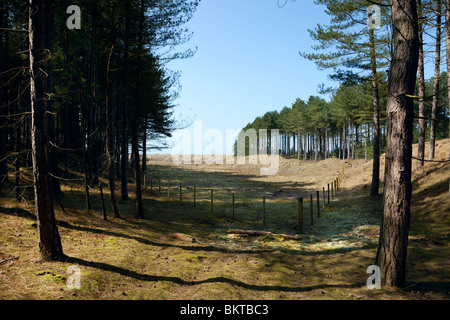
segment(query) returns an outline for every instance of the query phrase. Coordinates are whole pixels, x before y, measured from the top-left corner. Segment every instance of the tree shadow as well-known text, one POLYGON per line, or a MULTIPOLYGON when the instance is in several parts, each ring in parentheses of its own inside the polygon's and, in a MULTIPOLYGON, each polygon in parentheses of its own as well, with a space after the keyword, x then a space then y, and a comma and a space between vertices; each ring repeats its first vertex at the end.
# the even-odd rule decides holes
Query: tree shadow
MULTIPOLYGON (((73 225, 65 221, 57 221, 58 226, 74 230, 122 238, 136 241, 146 245, 168 248, 169 247, 176 248, 187 251, 197 251, 216 252, 232 254, 254 254, 271 253, 275 251, 279 251, 284 253, 303 256, 330 255, 340 253, 346 253, 361 250, 372 249, 376 246, 370 244, 360 247, 330 249, 312 252, 285 248, 269 249, 231 249, 209 245, 205 246, 196 244, 190 245, 185 245, 162 242, 157 242, 140 237, 117 232, 94 228, 85 226, 73 225)), ((5 208, 0 206, 0 213, 22 217, 32 220, 36 220, 36 216, 26 210, 18 208, 5 208)))
POLYGON ((214 277, 202 280, 188 281, 182 279, 178 277, 164 276, 158 276, 143 274, 105 263, 89 261, 82 259, 68 256, 66 262, 94 268, 109 272, 113 272, 118 274, 138 280, 153 282, 163 281, 184 286, 193 286, 211 283, 222 283, 231 285, 250 290, 263 291, 297 292, 305 292, 318 289, 333 288, 356 288, 364 286, 366 283, 344 284, 321 284, 312 286, 298 287, 261 285, 251 284, 225 277, 214 277))

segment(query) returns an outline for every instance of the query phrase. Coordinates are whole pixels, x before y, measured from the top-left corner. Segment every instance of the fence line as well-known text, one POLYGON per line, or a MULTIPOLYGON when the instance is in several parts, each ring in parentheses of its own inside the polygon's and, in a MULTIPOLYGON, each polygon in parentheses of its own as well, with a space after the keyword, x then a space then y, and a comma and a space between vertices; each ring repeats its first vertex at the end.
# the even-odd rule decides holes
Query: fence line
MULTIPOLYGON (((210 211, 212 214, 215 212, 214 208, 215 196, 226 194, 230 195, 232 220, 235 220, 236 216, 236 188, 213 188, 209 187, 199 188, 195 185, 191 186, 184 186, 184 190, 193 190, 193 206, 197 208, 198 196, 199 192, 210 192, 210 211)), ((336 178, 327 184, 327 198, 326 195, 325 185, 322 189, 323 194, 322 209, 324 210, 327 204, 330 205, 330 196, 332 200, 337 197, 337 192, 342 185, 346 175, 352 169, 353 165, 351 162, 343 165, 336 178)), ((144 190, 148 190, 148 181, 149 183, 151 192, 153 193, 153 184, 154 180, 158 180, 158 194, 162 195, 162 182, 167 181, 167 198, 171 199, 170 189, 179 189, 179 203, 185 203, 189 197, 188 198, 187 192, 183 198, 183 188, 182 181, 169 179, 165 180, 160 178, 156 179, 150 177, 147 170, 144 174, 144 190), (174 186, 171 182, 178 182, 178 184, 174 186)), ((297 197, 297 228, 299 235, 304 232, 304 197, 297 197)), ((310 226, 314 225, 314 208, 313 192, 309 196, 310 218, 310 226)), ((261 223, 264 227, 266 224, 266 196, 262 196, 261 223)), ((320 218, 320 191, 316 189, 316 204, 317 218, 320 218)), ((228 207, 226 202, 224 206, 228 207)), ((245 199, 243 203, 245 207, 245 199)), ((208 201, 207 199, 202 202, 208 201)), ((228 201, 222 199, 222 201, 228 201)))

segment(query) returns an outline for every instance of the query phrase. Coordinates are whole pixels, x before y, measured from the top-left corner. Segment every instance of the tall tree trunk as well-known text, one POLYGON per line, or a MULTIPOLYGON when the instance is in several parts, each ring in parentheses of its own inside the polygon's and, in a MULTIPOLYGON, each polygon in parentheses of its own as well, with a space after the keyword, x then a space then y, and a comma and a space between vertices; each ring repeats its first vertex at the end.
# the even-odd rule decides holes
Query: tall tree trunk
POLYGON ((89 179, 87 157, 87 128, 86 113, 87 115, 86 107, 82 100, 83 93, 81 88, 82 78, 80 72, 77 77, 79 85, 78 86, 78 99, 81 111, 80 114, 81 129, 82 149, 84 180, 85 195, 86 207, 88 211, 92 210, 89 188, 89 179))
POLYGON ((92 0, 91 5, 91 42, 90 46, 91 50, 91 58, 92 56, 91 65, 92 80, 91 91, 92 100, 91 109, 91 116, 90 118, 92 130, 90 134, 92 138, 92 144, 90 144, 90 163, 92 163, 92 181, 95 186, 99 183, 99 172, 101 152, 101 139, 100 139, 102 131, 100 105, 97 100, 97 81, 98 77, 97 70, 97 63, 98 65, 97 56, 97 2, 92 0))
MULTIPOLYGON (((5 115, 3 103, 3 66, 1 61, 0 66, 0 182, 6 181, 8 180, 7 159, 6 136, 5 121, 5 115)), ((5 19, 4 17, 5 9, 5 4, 3 0, 2 0, 0 4, 0 28, 3 28, 5 19)), ((3 49, 3 31, 0 35, 0 59, 5 59, 4 62, 8 57, 2 57, 5 51, 3 49)))
MULTIPOLYGON (((422 19, 419 19, 418 26, 419 46, 418 77, 419 104, 419 126, 417 166, 417 170, 419 170, 424 166, 425 152, 426 121, 425 90, 425 82, 424 63, 423 40, 423 24, 422 19)), ((422 5, 421 0, 417 0, 418 14, 420 18, 422 15, 422 5)))
POLYGON ((307 141, 306 132, 303 137, 304 139, 303 154, 303 160, 306 161, 307 159, 307 141))
POLYGON ((318 151, 319 153, 318 146, 319 142, 318 131, 319 130, 315 129, 314 134, 314 161, 317 162, 318 160, 318 151))
POLYGON ((367 144, 368 136, 368 132, 367 127, 368 129, 368 124, 365 124, 364 142, 364 149, 365 163, 367 163, 367 144))
POLYGON ((144 174, 147 170, 147 131, 148 119, 149 118, 145 117, 144 122, 143 136, 142 143, 142 171, 144 174))
MULTIPOLYGON (((445 24, 446 36, 446 51, 447 77, 447 81, 448 101, 448 106, 449 116, 450 114, 450 0, 446 0, 446 20, 445 24)), ((449 139, 450 137, 450 118, 449 120, 449 139)), ((450 160, 450 149, 448 159, 450 160)))
POLYGON ((342 151, 342 159, 345 160, 346 156, 346 126, 345 122, 343 122, 342 131, 343 140, 342 151))
POLYGON ((355 159, 356 148, 355 139, 355 129, 356 131, 355 125, 353 121, 351 121, 351 126, 350 124, 351 132, 352 150, 352 154, 351 158, 354 159, 355 159))
POLYGON ((28 4, 29 18, 29 49, 30 71, 30 87, 32 130, 32 152, 33 166, 35 207, 37 220, 40 253, 43 260, 57 260, 63 257, 63 252, 54 212, 50 177, 48 169, 48 142, 45 129, 46 121, 45 115, 47 110, 46 101, 46 84, 44 64, 46 58, 45 47, 46 22, 49 17, 44 5, 54 1, 34 0, 29 0, 28 4))
POLYGON ((432 107, 431 120, 430 137, 429 156, 429 160, 434 159, 435 155, 435 146, 437 123, 437 112, 439 96, 440 76, 441 52, 441 23, 442 17, 441 13, 442 9, 441 5, 441 1, 436 1, 437 5, 436 12, 437 10, 436 25, 436 48, 435 65, 434 86, 432 107))
POLYGON ((112 118, 112 108, 111 97, 112 93, 111 86, 111 74, 110 76, 111 68, 111 63, 112 57, 114 50, 114 44, 112 44, 110 50, 107 61, 106 76, 106 100, 105 104, 106 118, 106 151, 107 167, 111 202, 114 213, 116 217, 120 217, 116 199, 115 194, 115 187, 114 164, 114 154, 115 154, 113 146, 113 134, 112 127, 113 123, 112 118))
MULTIPOLYGON (((121 181, 121 200, 129 200, 128 189, 128 147, 127 124, 128 95, 128 65, 129 45, 128 36, 125 40, 124 53, 124 100, 121 106, 121 167, 120 171, 121 181)), ((126 12, 126 34, 130 33, 129 32, 129 1, 125 2, 127 7, 126 12)))
POLYGON ((388 136, 385 166, 385 184, 383 217, 380 232, 376 263, 381 269, 382 283, 386 286, 404 287, 406 279, 406 262, 408 238, 410 223, 410 208, 412 188, 411 179, 411 165, 414 115, 413 110, 413 99, 408 96, 414 94, 418 60, 419 41, 418 36, 418 23, 416 2, 408 0, 392 0, 392 13, 394 52, 389 72, 387 114, 387 131, 388 136))
POLYGON ((135 168, 135 186, 136 208, 136 217, 140 218, 144 218, 143 211, 142 198, 141 175, 141 170, 139 153, 138 144, 138 121, 139 115, 138 111, 140 107, 140 84, 141 70, 142 58, 141 53, 143 49, 144 16, 145 12, 145 1, 141 0, 140 5, 140 19, 139 23, 138 46, 136 83, 136 104, 134 110, 133 116, 132 131, 132 135, 131 140, 134 157, 135 168))
MULTIPOLYGON (((47 105, 48 111, 47 117, 48 123, 48 137, 50 145, 49 148, 49 160, 50 172, 52 175, 51 179, 52 185, 52 190, 54 195, 58 195, 62 194, 59 177, 61 175, 58 166, 57 148, 56 147, 57 144, 55 130, 55 120, 52 100, 48 99, 47 105)), ((45 45, 51 55, 54 50, 54 32, 53 28, 54 24, 54 17, 55 5, 52 1, 46 3, 46 16, 47 14, 46 26, 45 45)), ((53 93, 53 69, 51 59, 49 59, 46 68, 48 73, 47 80, 47 89, 49 93, 53 93)))
POLYGON ((338 146, 338 159, 341 159, 341 155, 342 143, 342 135, 341 131, 338 126, 338 129, 337 127, 339 137, 338 146))
POLYGON ((351 125, 351 120, 349 117, 348 122, 348 127, 349 131, 348 132, 348 136, 346 140, 347 140, 347 159, 350 159, 351 157, 351 134, 352 130, 351 125))

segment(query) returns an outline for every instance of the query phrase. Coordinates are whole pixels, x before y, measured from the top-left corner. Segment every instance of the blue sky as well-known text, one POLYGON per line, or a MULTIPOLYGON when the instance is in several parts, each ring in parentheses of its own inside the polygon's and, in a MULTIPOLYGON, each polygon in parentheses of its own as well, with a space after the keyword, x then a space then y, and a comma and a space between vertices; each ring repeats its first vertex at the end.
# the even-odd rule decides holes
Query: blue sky
MULTIPOLYGON (((307 30, 312 29, 319 23, 327 25, 329 17, 324 13, 323 6, 316 5, 313 0, 202 0, 193 18, 186 26, 194 34, 186 47, 199 48, 193 58, 171 62, 166 66, 173 71, 181 71, 180 82, 182 86, 180 96, 175 102, 176 106, 174 117, 178 120, 186 118, 202 121, 202 130, 215 129, 222 131, 225 138, 225 129, 239 129, 268 111, 280 110, 285 106, 289 107, 299 98, 306 100, 312 95, 318 95, 318 85, 337 86, 326 77, 330 71, 319 71, 314 63, 301 57, 298 52, 311 52, 312 41, 307 30), (279 7, 277 2, 286 3, 284 7, 279 7)), ((232 146, 224 141, 225 151, 216 153, 231 153, 232 146)), ((162 153, 171 153, 171 149, 166 149, 162 153)), ((193 125, 188 130, 193 134, 193 125)))

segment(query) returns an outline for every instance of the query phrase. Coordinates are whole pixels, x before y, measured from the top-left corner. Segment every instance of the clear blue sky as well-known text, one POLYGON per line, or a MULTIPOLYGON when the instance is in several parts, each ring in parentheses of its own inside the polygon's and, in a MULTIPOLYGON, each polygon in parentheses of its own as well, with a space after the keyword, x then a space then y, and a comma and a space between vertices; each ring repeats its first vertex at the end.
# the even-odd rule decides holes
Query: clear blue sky
MULTIPOLYGON (((323 6, 316 5, 313 0, 287 0, 285 6, 280 8, 277 1, 283 4, 286 0, 202 0, 193 18, 186 26, 194 34, 187 47, 199 49, 193 58, 171 62, 167 65, 168 69, 181 71, 180 81, 182 88, 179 98, 175 101, 176 107, 174 117, 178 120, 184 117, 202 121, 203 132, 209 129, 219 129, 225 135, 225 129, 240 129, 267 111, 280 110, 285 106, 291 107, 297 98, 307 100, 310 95, 318 95, 318 85, 334 86, 338 84, 330 81, 327 76, 330 71, 319 71, 314 63, 301 57, 298 52, 311 52, 312 41, 307 30, 312 29, 319 23, 328 24, 329 18, 324 12, 323 6)), ((232 153, 232 147, 229 143, 225 148, 224 153, 232 153)), ((171 153, 171 149, 165 149, 162 153, 171 153)))

